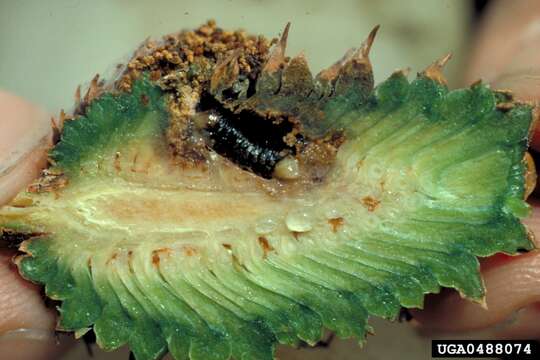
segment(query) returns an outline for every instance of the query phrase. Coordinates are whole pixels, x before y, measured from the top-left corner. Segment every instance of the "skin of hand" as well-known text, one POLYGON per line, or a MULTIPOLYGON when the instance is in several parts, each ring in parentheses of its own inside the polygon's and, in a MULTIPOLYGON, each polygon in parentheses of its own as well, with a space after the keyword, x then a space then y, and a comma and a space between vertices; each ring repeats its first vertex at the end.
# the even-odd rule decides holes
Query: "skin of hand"
MULTIPOLYGON (((469 331, 482 330, 482 336, 500 339, 540 339, 540 250, 535 250, 521 256, 497 255, 482 261, 481 268, 486 287, 486 299, 487 309, 462 299, 453 291, 444 291, 439 295, 427 296, 424 311, 414 311, 413 316, 422 333, 431 335, 445 333, 461 333, 469 331)), ((505 1, 500 0, 491 4, 484 15, 475 38, 471 45, 471 57, 465 81, 468 85, 479 78, 491 84, 492 88, 511 90, 518 99, 537 102, 540 98, 540 2, 531 0, 505 1)), ((540 249, 540 202, 533 194, 528 201, 532 206, 532 216, 524 221, 531 231, 537 235, 536 243, 540 249)), ((531 145, 534 150, 540 151, 540 128, 538 121, 531 145)))
MULTIPOLYGON (((56 323, 54 311, 45 306, 39 287, 21 279, 16 268, 11 261, 14 252, 0 248, 0 359, 33 360, 57 359, 66 346, 63 340, 61 345, 53 330, 56 323)), ((40 109, 13 95, 0 91, 0 206, 6 203, 22 189, 38 176, 40 171, 46 164, 46 153, 52 138, 50 118, 40 109)))
MULTIPOLYGON (((487 309, 462 299, 454 291, 445 291, 441 294, 427 297, 424 311, 413 311, 415 324, 425 333, 454 332, 490 328, 493 337, 504 338, 540 338, 540 251, 535 251, 516 257, 497 255, 482 262, 482 270, 487 290, 487 309), (505 327, 492 327, 505 322, 505 327)), ((540 2, 529 0, 495 2, 485 15, 475 40, 465 82, 470 83, 480 78, 492 84, 494 88, 511 89, 518 98, 529 100, 540 100, 540 35, 540 2)), ((21 279, 15 267, 10 265, 13 252, 0 249, 0 353, 2 358, 26 360, 57 359, 60 353, 65 350, 66 344, 59 344, 53 332, 56 322, 54 310, 45 307, 39 288, 21 279)), ((41 110, 19 98, 4 92, 0 91, 0 206, 6 203, 35 178, 46 164, 46 152, 51 140, 50 118, 41 110)), ((540 234, 540 207, 533 205, 533 216, 525 222, 533 232, 540 234)), ((533 140, 532 147, 540 151, 540 126, 533 140)))

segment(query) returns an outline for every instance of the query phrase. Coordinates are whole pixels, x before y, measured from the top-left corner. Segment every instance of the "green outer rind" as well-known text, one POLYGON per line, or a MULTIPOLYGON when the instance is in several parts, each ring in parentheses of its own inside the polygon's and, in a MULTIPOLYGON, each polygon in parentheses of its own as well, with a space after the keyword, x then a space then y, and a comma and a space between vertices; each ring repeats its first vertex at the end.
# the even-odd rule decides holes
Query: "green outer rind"
MULTIPOLYGON (((487 136, 469 147, 472 151, 486 145, 500 147, 503 160, 509 159, 510 166, 504 187, 488 183, 486 193, 472 194, 463 204, 445 200, 429 202, 415 217, 398 222, 381 224, 380 229, 366 237, 351 238, 337 246, 281 258, 274 255, 244 264, 245 268, 230 266, 189 274, 172 273, 165 269, 143 275, 136 270, 130 278, 123 278, 124 287, 118 286, 122 273, 121 269, 108 275, 108 282, 98 275, 90 257, 82 267, 82 259, 69 260, 58 257, 47 238, 33 239, 24 243, 20 249, 28 254, 19 259, 19 269, 25 278, 45 285, 47 296, 61 301, 59 327, 64 330, 80 332, 92 327, 102 348, 109 351, 127 343, 138 359, 156 359, 169 350, 176 359, 272 359, 276 343, 296 344, 300 339, 315 344, 325 327, 344 337, 364 339, 369 315, 395 319, 401 307, 422 307, 424 294, 438 292, 441 286, 454 288, 473 300, 482 301, 484 294, 477 256, 488 256, 498 252, 513 254, 522 249, 532 249, 533 245, 519 219, 525 215, 523 154, 526 150, 532 114, 530 106, 517 104, 508 112, 497 111, 494 93, 483 85, 450 92, 442 85, 422 75, 411 83, 398 72, 379 86, 370 98, 336 120, 337 126, 345 127, 351 136, 373 135, 373 145, 382 143, 403 125, 398 120, 390 127, 377 127, 375 119, 394 117, 405 120, 407 114, 429 126, 448 121, 448 140, 452 141, 452 127, 468 126, 487 136)), ((110 139, 96 136, 100 129, 90 131, 81 125, 75 132, 85 133, 84 137, 67 132, 52 154, 57 167, 76 177, 80 162, 96 144, 106 144, 110 139)), ((441 151, 431 167, 430 178, 459 188, 441 164, 446 160, 466 164, 466 154, 455 153, 450 160, 441 151)), ((139 102, 132 113, 128 94, 125 98, 125 110, 116 119, 143 118, 139 102)), ((150 104, 161 102, 158 92, 143 83, 143 92, 152 91, 150 104)), ((490 169, 480 167, 476 179, 491 176, 490 169)), ((89 116, 103 105, 98 99, 89 112, 89 116)), ((119 128, 115 122, 112 133, 119 128)))
POLYGON ((128 141, 137 131, 141 127, 146 115, 157 112, 159 121, 158 127, 165 131, 168 124, 165 98, 160 88, 151 82, 146 73, 141 79, 135 81, 130 93, 113 94, 105 93, 97 101, 93 101, 88 107, 85 115, 71 121, 66 122, 62 130, 61 141, 50 151, 50 157, 56 168, 67 174, 70 179, 75 178, 81 174, 81 168, 83 163, 88 160, 99 161, 97 154, 104 153, 108 149, 128 141))

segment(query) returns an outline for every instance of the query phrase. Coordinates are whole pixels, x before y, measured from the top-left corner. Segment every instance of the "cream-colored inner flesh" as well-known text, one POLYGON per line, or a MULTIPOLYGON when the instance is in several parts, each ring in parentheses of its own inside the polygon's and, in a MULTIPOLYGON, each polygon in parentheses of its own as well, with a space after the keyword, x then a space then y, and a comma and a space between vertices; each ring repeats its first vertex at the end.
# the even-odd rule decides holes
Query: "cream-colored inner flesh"
POLYGON ((212 261, 224 254, 230 258, 231 251, 239 260, 269 256, 274 253, 287 254, 315 245, 332 244, 374 229, 385 219, 396 216, 395 205, 402 211, 411 203, 412 192, 407 190, 411 174, 393 173, 368 158, 358 159, 353 144, 345 144, 340 151, 335 167, 323 183, 309 186, 299 186, 292 182, 263 179, 238 168, 215 154, 206 169, 185 169, 171 163, 158 147, 143 143, 134 143, 122 152, 114 152, 100 159, 99 163, 91 162, 84 165, 84 175, 57 192, 22 195, 18 198, 31 197, 33 205, 23 208, 5 208, 0 217, 24 217, 26 222, 54 235, 54 241, 63 242, 58 248, 61 253, 105 251, 110 254, 127 249, 135 249, 142 246, 147 249, 182 249, 186 256, 197 256, 212 261))

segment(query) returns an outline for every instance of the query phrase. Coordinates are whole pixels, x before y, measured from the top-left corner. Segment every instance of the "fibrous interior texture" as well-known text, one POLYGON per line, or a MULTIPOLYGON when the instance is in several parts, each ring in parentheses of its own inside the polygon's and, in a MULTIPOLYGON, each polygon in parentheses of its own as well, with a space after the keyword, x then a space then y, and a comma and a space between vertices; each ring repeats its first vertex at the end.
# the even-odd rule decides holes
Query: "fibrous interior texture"
POLYGON ((113 350, 127 343, 138 359, 156 359, 168 351, 177 359, 272 359, 276 344, 317 343, 325 327, 343 338, 365 339, 370 314, 394 320, 401 307, 422 307, 424 294, 438 292, 441 286, 453 288, 472 300, 483 301, 484 293, 477 257, 532 248, 532 243, 519 219, 528 213, 524 199, 524 156, 531 119, 531 107, 517 104, 499 111, 499 96, 482 84, 450 92, 438 81, 423 74, 410 83, 400 71, 374 89, 364 101, 353 106, 344 99, 327 103, 324 112, 335 128, 343 129, 346 140, 339 148, 328 173, 315 184, 288 188, 286 183, 276 187, 272 179, 262 179, 211 151, 205 169, 183 168, 170 159, 166 133, 168 124, 167 95, 145 76, 136 81, 128 92, 102 95, 88 106, 85 115, 65 123, 61 139, 50 155, 55 164, 48 170, 49 183, 39 183, 0 211, 0 223, 5 231, 33 234, 20 248, 27 254, 17 259, 23 277, 45 285, 46 295, 61 302, 59 328, 80 334, 93 330, 102 349, 113 350))

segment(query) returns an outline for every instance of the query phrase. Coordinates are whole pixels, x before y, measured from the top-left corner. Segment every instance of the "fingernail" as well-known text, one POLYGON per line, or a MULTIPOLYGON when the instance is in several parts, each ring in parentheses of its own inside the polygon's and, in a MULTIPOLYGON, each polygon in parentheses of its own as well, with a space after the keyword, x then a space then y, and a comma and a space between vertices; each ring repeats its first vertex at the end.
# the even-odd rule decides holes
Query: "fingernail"
POLYGON ((499 89, 507 89, 512 91, 516 97, 522 100, 536 100, 540 98, 540 68, 534 66, 524 67, 516 66, 512 65, 505 69, 505 71, 492 82, 492 87, 499 89))
POLYGON ((37 177, 41 168, 46 164, 46 154, 50 144, 52 134, 50 120, 44 111, 20 98, 0 90, 0 205, 9 201, 22 189, 37 177))
POLYGON ((23 328, 8 331, 0 335, 0 356, 2 359, 35 360, 57 359, 60 353, 64 352, 70 341, 64 337, 60 337, 53 331, 42 329, 27 329, 23 328))
POLYGON ((540 98, 540 47, 536 46, 540 41, 540 17, 528 23, 517 42, 517 45, 511 61, 503 68, 498 77, 495 78, 493 82, 494 87, 511 90, 520 98, 526 100, 531 100, 540 98))
POLYGON ((1 91, 0 92, 0 174, 8 172, 23 158, 38 147, 46 145, 51 135, 51 126, 47 114, 39 108, 14 95, 1 91))

